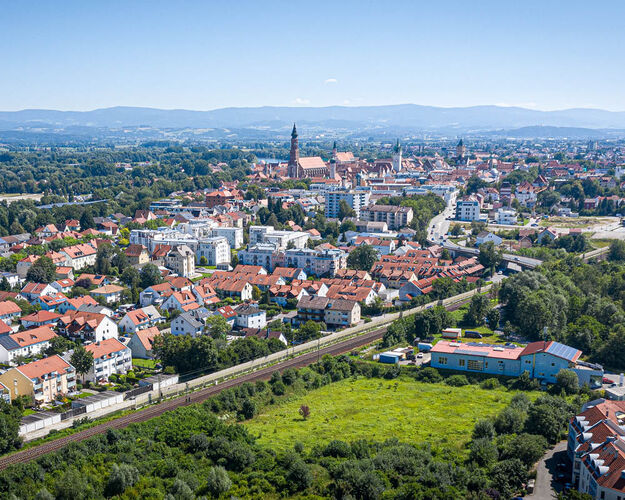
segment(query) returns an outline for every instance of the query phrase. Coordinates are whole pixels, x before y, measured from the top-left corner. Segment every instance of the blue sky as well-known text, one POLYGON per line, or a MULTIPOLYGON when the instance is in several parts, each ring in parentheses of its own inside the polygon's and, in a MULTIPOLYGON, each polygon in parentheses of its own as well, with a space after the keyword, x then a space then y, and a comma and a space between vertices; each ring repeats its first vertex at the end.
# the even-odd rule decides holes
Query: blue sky
POLYGON ((200 1, 47 1, 3 3, 0 18, 0 111, 33 108, 83 110, 120 105, 204 110, 230 106, 295 105, 367 105, 409 103, 442 106, 467 106, 483 104, 515 105, 540 109, 588 107, 625 111, 625 67, 623 63, 625 2, 593 2, 546 0, 457 2, 379 1, 200 1))

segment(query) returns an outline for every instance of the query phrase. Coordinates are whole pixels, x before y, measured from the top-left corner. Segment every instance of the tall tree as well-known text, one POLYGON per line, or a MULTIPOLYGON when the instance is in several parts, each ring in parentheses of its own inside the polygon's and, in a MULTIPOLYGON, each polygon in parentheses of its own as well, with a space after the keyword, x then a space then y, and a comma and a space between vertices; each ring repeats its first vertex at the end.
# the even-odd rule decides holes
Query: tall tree
POLYGON ((41 256, 36 262, 32 264, 27 273, 26 278, 29 281, 40 283, 50 283, 56 280, 56 267, 53 262, 52 259, 46 256, 41 256))
POLYGON ((84 381, 84 375, 89 372, 94 363, 93 355, 88 351, 82 345, 78 345, 74 350, 73 354, 71 355, 70 362, 76 370, 77 374, 81 375, 84 381))

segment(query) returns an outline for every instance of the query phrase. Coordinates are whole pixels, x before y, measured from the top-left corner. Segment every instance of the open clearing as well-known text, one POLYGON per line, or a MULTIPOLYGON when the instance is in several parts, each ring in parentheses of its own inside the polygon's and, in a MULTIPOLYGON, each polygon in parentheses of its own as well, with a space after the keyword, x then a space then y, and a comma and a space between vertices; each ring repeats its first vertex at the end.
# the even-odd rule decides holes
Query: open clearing
POLYGON ((394 437, 406 442, 428 442, 435 448, 440 447, 462 452, 471 435, 474 424, 479 419, 494 416, 507 405, 515 393, 504 390, 484 390, 475 385, 460 387, 451 387, 444 384, 427 384, 404 377, 399 379, 387 380, 362 378, 345 380, 331 384, 263 410, 260 415, 245 423, 252 434, 259 437, 259 443, 280 449, 292 448, 293 444, 298 441, 309 447, 336 439, 347 441, 362 439, 381 441, 394 437), (304 404, 310 407, 310 415, 305 422, 297 410, 304 404))

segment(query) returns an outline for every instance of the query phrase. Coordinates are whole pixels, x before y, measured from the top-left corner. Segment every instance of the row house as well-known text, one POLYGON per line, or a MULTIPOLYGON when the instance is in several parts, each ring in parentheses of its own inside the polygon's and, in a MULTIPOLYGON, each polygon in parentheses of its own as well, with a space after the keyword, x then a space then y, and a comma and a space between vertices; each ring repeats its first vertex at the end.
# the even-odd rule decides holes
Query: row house
POLYGON ((162 334, 156 326, 140 330, 139 330, 131 337, 127 344, 131 351, 133 358, 148 359, 154 359, 154 352, 153 350, 154 340, 162 334))
POLYGON ((22 311, 19 305, 12 301, 2 301, 0 304, 0 320, 4 321, 5 323, 10 324, 16 319, 20 317, 22 313, 22 311))

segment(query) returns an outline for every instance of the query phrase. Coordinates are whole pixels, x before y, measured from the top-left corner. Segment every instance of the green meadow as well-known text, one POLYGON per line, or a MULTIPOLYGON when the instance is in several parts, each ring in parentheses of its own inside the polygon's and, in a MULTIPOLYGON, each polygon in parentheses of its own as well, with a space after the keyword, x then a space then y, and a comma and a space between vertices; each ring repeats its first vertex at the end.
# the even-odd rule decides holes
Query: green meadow
POLYGON ((507 405, 515 393, 504 389, 485 390, 476 385, 456 387, 418 382, 408 378, 390 380, 359 378, 343 380, 263 409, 259 415, 245 424, 254 436, 258 436, 259 443, 282 449, 291 448, 298 440, 308 447, 338 439, 346 442, 362 439, 378 441, 393 438, 408 442, 427 442, 433 446, 461 451, 470 439, 473 426, 477 420, 494 416, 507 405), (310 409, 310 415, 306 421, 299 414, 300 405, 307 405, 310 409))

